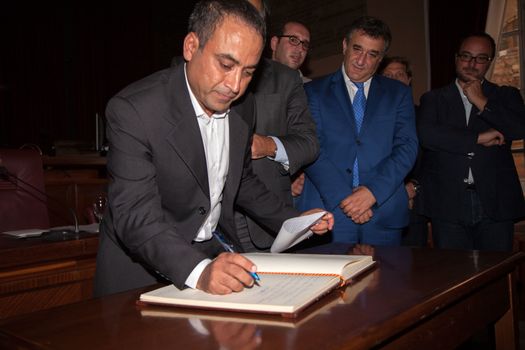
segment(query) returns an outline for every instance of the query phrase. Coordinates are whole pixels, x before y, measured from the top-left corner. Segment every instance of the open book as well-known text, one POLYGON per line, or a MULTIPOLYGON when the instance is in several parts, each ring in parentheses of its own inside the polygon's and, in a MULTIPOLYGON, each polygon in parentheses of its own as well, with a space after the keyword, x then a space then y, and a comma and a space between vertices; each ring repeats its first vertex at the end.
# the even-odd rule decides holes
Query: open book
POLYGON ((260 277, 259 285, 244 289, 242 292, 225 295, 212 295, 196 289, 188 289, 180 290, 172 285, 164 287, 140 295, 140 301, 147 303, 211 309, 282 314, 286 317, 296 317, 299 312, 332 290, 347 283, 351 279, 374 264, 371 256, 343 255, 297 254, 247 253, 243 255, 252 261, 257 267, 257 272, 260 277))
POLYGON ((201 321, 218 322, 238 323, 243 324, 252 324, 260 326, 273 326, 291 328, 296 328, 308 322, 316 316, 323 314, 330 313, 333 308, 345 304, 343 288, 340 293, 330 293, 317 302, 313 304, 294 318, 286 317, 284 318, 277 314, 247 313, 220 311, 208 312, 207 310, 192 308, 166 307, 159 305, 146 304, 139 302, 139 308, 141 317, 145 318, 166 319, 196 319, 201 321))

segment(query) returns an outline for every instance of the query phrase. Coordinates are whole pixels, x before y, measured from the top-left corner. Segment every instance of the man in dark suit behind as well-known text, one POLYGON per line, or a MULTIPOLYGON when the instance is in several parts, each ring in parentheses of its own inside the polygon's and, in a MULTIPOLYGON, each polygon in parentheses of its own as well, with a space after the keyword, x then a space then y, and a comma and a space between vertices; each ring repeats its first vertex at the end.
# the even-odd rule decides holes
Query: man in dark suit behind
POLYGON ((426 93, 421 99, 418 131, 424 153, 420 178, 424 201, 424 214, 431 218, 434 245, 439 248, 487 250, 512 250, 514 220, 524 216, 525 210, 523 195, 511 152, 512 140, 525 138, 525 109, 518 89, 506 86, 498 86, 485 79, 485 75, 495 54, 495 42, 486 32, 469 36, 462 41, 455 60, 457 80, 449 85, 426 93))
MULTIPOLYGON (((256 101, 256 115, 255 130, 252 145, 252 163, 254 172, 257 176, 268 188, 288 205, 293 205, 291 190, 291 177, 295 174, 304 166, 312 162, 317 158, 319 147, 314 124, 309 111, 302 81, 297 71, 270 59, 262 58, 256 71, 253 79, 247 90, 253 93, 256 101)), ((273 241, 272 230, 259 224, 241 209, 235 215, 239 235, 244 249, 248 251, 269 249, 273 241)), ((248 1, 257 8, 263 17, 266 12, 265 1, 255 0, 248 1)))
MULTIPOLYGON (((256 269, 252 262, 237 253, 221 253, 222 247, 213 237, 213 232, 219 228, 233 246, 240 249, 233 217, 233 209, 236 204, 273 231, 277 231, 285 219, 297 215, 297 211, 286 205, 265 187, 252 172, 250 154, 251 136, 254 123, 254 106, 252 95, 242 97, 257 66, 264 44, 265 24, 256 9, 245 0, 203 0, 197 4, 189 19, 189 32, 184 40, 183 53, 186 63, 161 71, 130 85, 111 99, 107 107, 109 150, 108 158, 109 184, 109 209, 102 223, 95 281, 95 295, 99 296, 153 284, 160 280, 167 281, 179 288, 190 287, 216 294, 226 294, 254 284, 250 273, 256 269)), ((318 234, 325 231, 334 223, 330 215, 325 215, 324 220, 311 229, 318 234)))

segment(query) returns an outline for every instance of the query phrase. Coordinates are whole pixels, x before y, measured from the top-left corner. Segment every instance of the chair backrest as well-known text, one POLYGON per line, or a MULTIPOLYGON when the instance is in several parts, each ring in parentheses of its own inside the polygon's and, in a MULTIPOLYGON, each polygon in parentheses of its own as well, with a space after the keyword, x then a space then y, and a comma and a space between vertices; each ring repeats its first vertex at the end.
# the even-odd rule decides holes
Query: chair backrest
POLYGON ((43 167, 41 157, 38 151, 30 149, 19 150, 9 149, 0 149, 0 232, 23 229, 38 228, 44 229, 49 227, 49 220, 45 190, 43 167))

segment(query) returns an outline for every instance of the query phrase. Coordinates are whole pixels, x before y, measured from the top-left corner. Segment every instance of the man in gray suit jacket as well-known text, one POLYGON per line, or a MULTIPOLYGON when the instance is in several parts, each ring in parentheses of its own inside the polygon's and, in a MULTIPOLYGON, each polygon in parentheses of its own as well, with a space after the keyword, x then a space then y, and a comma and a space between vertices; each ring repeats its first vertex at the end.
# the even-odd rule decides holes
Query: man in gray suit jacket
MULTIPOLYGON (((239 254, 225 252, 212 235, 219 228, 233 247, 241 248, 236 234, 232 211, 235 203, 266 226, 277 232, 284 220, 299 213, 287 206, 265 187, 252 172, 250 150, 254 113, 252 95, 243 96, 257 65, 264 43, 265 24, 257 11, 244 0, 203 0, 197 4, 189 20, 189 32, 184 40, 183 51, 186 64, 158 72, 129 86, 112 98, 107 107, 108 135, 110 150, 108 155, 109 189, 109 209, 102 222, 95 283, 95 295, 99 296, 148 285, 160 281, 170 282, 179 288, 192 287, 216 294, 226 294, 254 284, 250 272, 257 270, 253 263, 239 254)), ((328 214, 323 221, 311 229, 316 233, 325 232, 334 222, 328 214)))
MULTIPOLYGON (((302 167, 314 162, 318 155, 319 146, 314 123, 308 108, 302 81, 297 71, 273 60, 262 58, 248 89, 255 95, 257 115, 252 148, 253 169, 255 173, 268 188, 277 195, 288 205, 293 205, 291 190, 291 179, 302 167)), ((237 227, 244 249, 250 251, 269 248, 274 238, 274 234, 270 228, 261 226, 241 209, 236 214, 237 227)), ((267 9, 264 1, 256 0, 249 0, 264 17, 267 9)))

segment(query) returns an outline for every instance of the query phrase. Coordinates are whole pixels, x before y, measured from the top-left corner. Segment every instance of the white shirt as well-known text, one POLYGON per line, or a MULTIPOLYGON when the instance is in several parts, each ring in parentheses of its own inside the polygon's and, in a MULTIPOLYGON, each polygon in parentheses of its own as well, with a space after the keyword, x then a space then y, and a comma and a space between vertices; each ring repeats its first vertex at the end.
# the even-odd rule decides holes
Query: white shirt
MULTIPOLYGON (((228 118, 229 110, 225 113, 208 116, 198 102, 189 85, 186 74, 186 68, 184 69, 187 88, 198 122, 205 152, 210 193, 210 210, 205 220, 196 234, 194 240, 200 242, 208 240, 212 238, 212 232, 216 229, 221 213, 221 203, 229 165, 229 122, 228 118)), ((191 288, 195 288, 198 280, 203 270, 211 261, 210 259, 204 259, 195 267, 184 283, 191 288)))
POLYGON ((210 210, 206 219, 199 230, 194 240, 199 242, 212 239, 212 232, 216 229, 221 213, 221 203, 228 170, 229 160, 229 129, 228 112, 221 114, 214 114, 210 117, 203 111, 190 89, 190 96, 194 108, 196 112, 206 157, 208 179, 210 194, 210 210))
MULTIPOLYGON (((455 83, 458 89, 465 109, 466 119, 466 126, 468 126, 470 116, 472 108, 472 104, 464 93, 462 88, 459 84, 459 80, 457 78, 455 82, 455 83)), ((475 182, 474 181, 471 168, 469 166, 469 170, 467 183, 469 184, 473 184, 475 182)))
MULTIPOLYGON (((347 75, 344 68, 344 64, 342 67, 342 71, 346 87, 352 103, 353 103, 354 97, 357 92, 358 88, 357 87, 350 79, 347 75)), ((366 81, 364 83, 364 93, 366 98, 368 98, 368 95, 371 83, 372 77, 371 77, 366 81)))

